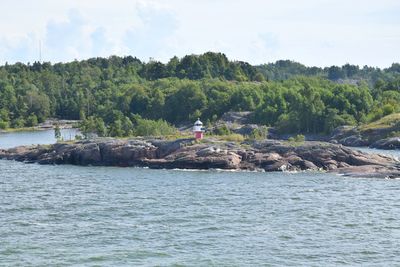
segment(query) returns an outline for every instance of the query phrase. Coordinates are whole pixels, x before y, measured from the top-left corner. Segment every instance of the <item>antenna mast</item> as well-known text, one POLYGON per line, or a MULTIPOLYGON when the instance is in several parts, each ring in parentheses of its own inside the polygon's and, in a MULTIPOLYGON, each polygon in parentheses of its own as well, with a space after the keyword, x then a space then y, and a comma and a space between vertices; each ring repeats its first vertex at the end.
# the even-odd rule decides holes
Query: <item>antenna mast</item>
POLYGON ((41 63, 42 59, 41 43, 41 40, 39 40, 39 63, 41 63))

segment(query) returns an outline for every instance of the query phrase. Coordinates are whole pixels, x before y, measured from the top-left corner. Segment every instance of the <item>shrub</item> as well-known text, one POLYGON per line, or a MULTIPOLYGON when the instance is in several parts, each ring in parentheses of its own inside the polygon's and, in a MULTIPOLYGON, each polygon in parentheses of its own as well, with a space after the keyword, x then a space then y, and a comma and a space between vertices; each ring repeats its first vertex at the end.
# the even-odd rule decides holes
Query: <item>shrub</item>
POLYGON ((81 131, 85 138, 87 138, 92 134, 94 133, 99 136, 102 137, 107 135, 107 130, 105 126, 104 122, 102 118, 90 116, 84 120, 79 124, 79 127, 81 131))
POLYGON ((61 130, 58 123, 57 125, 56 123, 54 130, 54 136, 57 140, 61 140, 62 138, 61 130))
POLYGON ((30 127, 36 126, 38 123, 38 119, 36 115, 35 114, 31 114, 26 120, 26 122, 25 126, 30 127))
POLYGON ((0 129, 7 129, 9 127, 9 123, 5 121, 0 121, 0 129))
POLYGON ((218 127, 214 129, 214 134, 219 135, 230 135, 231 133, 231 132, 227 126, 228 125, 224 124, 223 125, 218 127))
POLYGON ((268 128, 264 126, 254 129, 253 130, 249 137, 251 139, 258 140, 262 140, 267 138, 268 132, 268 128))
POLYGON ((115 137, 121 137, 125 136, 123 128, 122 121, 118 119, 117 119, 110 125, 109 130, 109 135, 115 137))
POLYGON ((304 142, 305 140, 305 136, 301 134, 299 134, 293 137, 290 137, 288 140, 288 141, 293 142, 304 142))
POLYGON ((157 136, 176 135, 177 133, 177 129, 164 120, 154 120, 144 119, 138 118, 140 119, 136 119, 136 124, 134 128, 134 135, 139 136, 157 136))
POLYGON ((385 116, 393 113, 394 112, 394 108, 391 104, 387 104, 383 106, 383 115, 385 116))
POLYGON ((20 128, 24 127, 24 126, 26 123, 24 119, 20 117, 16 119, 12 122, 12 127, 15 128, 20 128))

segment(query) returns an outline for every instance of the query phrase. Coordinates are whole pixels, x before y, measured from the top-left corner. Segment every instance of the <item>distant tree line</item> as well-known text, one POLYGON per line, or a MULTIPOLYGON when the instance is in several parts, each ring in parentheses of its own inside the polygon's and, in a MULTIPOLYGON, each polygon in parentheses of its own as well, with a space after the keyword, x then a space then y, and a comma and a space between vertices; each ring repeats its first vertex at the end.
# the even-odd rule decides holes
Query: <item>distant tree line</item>
POLYGON ((32 64, 17 63, 12 65, 7 64, 0 67, 0 128, 34 126, 50 117, 65 119, 83 119, 82 127, 88 131, 94 131, 103 136, 121 136, 172 133, 176 131, 172 125, 190 124, 199 116, 206 122, 214 122, 226 111, 254 111, 252 119, 254 123, 275 127, 282 132, 301 133, 315 133, 328 132, 338 126, 347 124, 353 125, 378 119, 385 115, 400 111, 400 68, 398 63, 385 70, 367 67, 361 68, 349 66, 323 68, 309 68, 291 61, 279 61, 273 64, 254 66, 244 62, 229 61, 224 54, 208 52, 202 55, 189 55, 180 59, 175 57, 165 64, 155 61, 145 63, 134 57, 91 58, 87 60, 53 64, 36 62, 32 64), (352 79, 357 81, 346 83, 346 79, 352 79), (340 76, 333 74, 339 69, 340 76))
POLYGON ((371 86, 373 86, 380 80, 390 81, 396 79, 400 71, 400 63, 393 63, 391 67, 384 69, 374 67, 364 66, 361 68, 356 65, 346 64, 342 66, 332 66, 323 68, 315 67, 308 67, 300 63, 289 60, 279 60, 274 63, 264 64, 256 67, 258 71, 260 71, 266 79, 271 80, 276 80, 276 81, 289 79, 298 76, 319 77, 342 83, 356 83, 362 81, 366 82, 371 86))

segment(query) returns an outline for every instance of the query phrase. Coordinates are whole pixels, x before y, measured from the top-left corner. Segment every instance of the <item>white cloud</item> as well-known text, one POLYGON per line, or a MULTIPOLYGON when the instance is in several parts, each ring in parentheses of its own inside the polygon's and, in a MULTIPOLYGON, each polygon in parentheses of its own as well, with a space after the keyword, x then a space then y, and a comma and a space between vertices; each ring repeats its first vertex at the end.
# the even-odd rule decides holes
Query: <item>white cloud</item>
POLYGON ((163 53, 164 52, 171 48, 168 40, 175 32, 177 25, 175 18, 172 13, 164 9, 145 6, 142 6, 137 9, 137 13, 140 19, 141 24, 137 27, 133 27, 124 34, 123 40, 126 47, 129 52, 146 58, 153 57, 158 58, 162 57, 163 53))
POLYGON ((400 53, 398 49, 400 42, 400 3, 396 0, 367 1, 325 0, 306 0, 302 1, 284 0, 198 0, 116 0, 112 1, 96 0, 40 0, 36 1, 24 0, 1 0, 0 9, 5 11, 0 18, 0 63, 20 61, 26 62, 38 59, 38 44, 41 39, 43 48, 43 59, 52 62, 86 58, 96 56, 122 55, 131 54, 145 60, 151 57, 165 61, 173 56, 212 51, 224 52, 232 59, 248 61, 254 64, 269 62, 281 59, 292 59, 306 64, 319 66, 348 63, 386 67, 395 61, 400 61, 400 53))

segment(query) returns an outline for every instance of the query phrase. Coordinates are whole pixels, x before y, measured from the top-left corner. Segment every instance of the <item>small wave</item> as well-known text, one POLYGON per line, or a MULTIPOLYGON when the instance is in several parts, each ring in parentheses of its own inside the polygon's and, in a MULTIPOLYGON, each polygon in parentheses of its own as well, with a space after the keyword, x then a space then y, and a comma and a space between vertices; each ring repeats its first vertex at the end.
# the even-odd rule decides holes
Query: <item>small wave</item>
POLYGON ((222 169, 218 168, 202 169, 188 169, 175 168, 171 169, 161 169, 164 170, 169 170, 187 172, 265 172, 265 170, 261 169, 252 170, 236 169, 222 169))
POLYGON ((178 168, 168 169, 164 168, 159 170, 171 170, 175 171, 188 172, 206 172, 211 170, 209 169, 182 169, 178 168))

